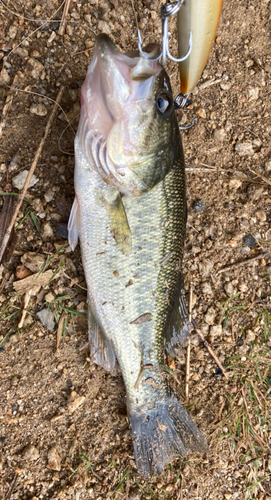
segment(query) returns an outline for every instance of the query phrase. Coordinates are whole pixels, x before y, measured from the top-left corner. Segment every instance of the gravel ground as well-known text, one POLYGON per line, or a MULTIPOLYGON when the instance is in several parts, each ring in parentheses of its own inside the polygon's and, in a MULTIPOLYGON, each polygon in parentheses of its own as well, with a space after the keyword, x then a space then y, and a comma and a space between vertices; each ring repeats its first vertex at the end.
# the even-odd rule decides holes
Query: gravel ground
MULTIPOLYGON (((0 420, 0 497, 7 500, 65 499, 170 499, 225 500, 271 499, 271 436, 270 301, 271 261, 270 256, 271 230, 271 108, 270 77, 271 73, 270 38, 271 0, 225 1, 219 28, 210 58, 188 108, 178 112, 181 126, 196 118, 194 126, 183 134, 187 173, 188 219, 184 269, 187 290, 193 285, 193 318, 227 371, 226 380, 198 334, 193 334, 191 340, 191 376, 188 398, 185 402, 185 351, 169 363, 171 384, 208 440, 211 449, 207 457, 175 458, 161 477, 145 481, 137 474, 125 404, 125 391, 119 368, 109 374, 92 363, 87 347, 86 291, 79 249, 72 253, 65 238, 66 223, 73 198, 73 142, 78 120, 81 84, 91 59, 95 36, 101 32, 108 33, 123 51, 137 47, 136 24, 131 2, 122 0, 71 2, 64 35, 57 34, 63 6, 59 1, 0 0, 0 106, 4 107, 11 94, 14 98, 2 123, 0 146, 0 192, 21 189, 39 144, 60 86, 65 85, 65 93, 36 170, 34 179, 17 219, 17 243, 11 260, 0 267, 0 351, 1 367, 0 420), (46 265, 48 276, 27 296, 25 281, 21 290, 19 282, 37 272, 46 265), (23 328, 18 329, 18 324, 24 306, 27 310, 23 328), (18 90, 10 94, 11 84, 18 90), (260 259, 248 260, 264 253, 260 259)), ((161 40, 158 0, 134 0, 135 10, 146 43, 161 40)), ((167 63, 175 97, 179 92, 177 64, 167 63)), ((170 49, 176 54, 175 23, 170 21, 170 49)), ((0 205, 7 198, 0 194, 0 205)))

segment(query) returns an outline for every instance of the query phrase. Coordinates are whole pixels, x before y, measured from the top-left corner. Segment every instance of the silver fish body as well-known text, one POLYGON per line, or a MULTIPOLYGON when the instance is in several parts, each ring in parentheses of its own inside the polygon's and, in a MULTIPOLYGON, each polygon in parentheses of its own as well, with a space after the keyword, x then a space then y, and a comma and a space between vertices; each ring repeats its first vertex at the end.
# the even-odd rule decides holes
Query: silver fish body
POLYGON ((82 92, 82 104, 80 122, 75 144, 75 189, 76 197, 69 223, 69 241, 74 246, 79 235, 89 300, 89 333, 93 359, 107 370, 112 370, 117 357, 123 376, 127 393, 127 407, 130 420, 137 466, 142 475, 161 473, 176 451, 184 455, 191 451, 207 451, 206 442, 174 394, 170 390, 165 379, 164 360, 165 348, 172 349, 178 342, 185 343, 189 327, 182 282, 181 267, 186 218, 185 183, 183 153, 168 77, 158 62, 151 62, 141 57, 129 57, 120 53, 105 34, 97 38, 94 54, 82 92))

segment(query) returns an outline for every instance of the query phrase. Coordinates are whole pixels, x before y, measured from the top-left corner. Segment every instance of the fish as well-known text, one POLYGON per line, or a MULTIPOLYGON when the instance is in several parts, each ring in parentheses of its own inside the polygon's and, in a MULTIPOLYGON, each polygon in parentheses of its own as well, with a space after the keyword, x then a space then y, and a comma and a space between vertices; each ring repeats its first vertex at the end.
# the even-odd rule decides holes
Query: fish
POLYGON ((81 92, 81 112, 75 143, 75 197, 68 225, 70 247, 74 248, 80 238, 81 254, 88 291, 88 316, 90 348, 93 361, 108 371, 113 370, 117 358, 126 387, 128 419, 130 423, 137 469, 143 477, 161 474, 176 452, 184 456, 193 451, 207 452, 207 443, 168 384, 166 374, 166 352, 173 353, 176 345, 185 345, 190 327, 187 311, 181 270, 186 221, 185 174, 183 152, 169 78, 159 62, 152 60, 158 48, 148 47, 141 53, 122 54, 105 33, 96 38, 93 55, 81 92))
POLYGON ((192 92, 200 78, 209 56, 216 33, 222 8, 223 0, 185 0, 178 11, 178 25, 177 29, 178 37, 178 48, 179 56, 183 56, 187 49, 187 45, 191 31, 192 35, 192 47, 190 55, 184 60, 179 63, 179 67, 181 84, 181 93, 186 95, 192 92))

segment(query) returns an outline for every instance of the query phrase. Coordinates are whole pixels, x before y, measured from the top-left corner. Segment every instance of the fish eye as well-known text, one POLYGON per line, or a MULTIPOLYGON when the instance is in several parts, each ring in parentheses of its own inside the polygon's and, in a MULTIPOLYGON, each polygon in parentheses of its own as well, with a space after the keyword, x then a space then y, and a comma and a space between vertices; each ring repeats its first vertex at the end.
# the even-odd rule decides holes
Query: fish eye
POLYGON ((169 95, 165 94, 166 93, 162 93, 158 95, 156 103, 157 103, 157 107, 160 113, 163 114, 167 113, 171 109, 172 105, 172 100, 169 95))

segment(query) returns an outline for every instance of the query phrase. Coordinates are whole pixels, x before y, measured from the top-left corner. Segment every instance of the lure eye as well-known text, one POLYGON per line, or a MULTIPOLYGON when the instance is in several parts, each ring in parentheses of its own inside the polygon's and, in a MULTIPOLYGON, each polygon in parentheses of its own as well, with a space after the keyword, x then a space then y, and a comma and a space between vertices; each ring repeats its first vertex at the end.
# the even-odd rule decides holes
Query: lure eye
POLYGON ((163 93, 164 94, 160 94, 157 99, 157 107, 160 113, 163 114, 164 114, 169 111, 170 108, 172 103, 171 104, 171 100, 169 96, 163 93))

